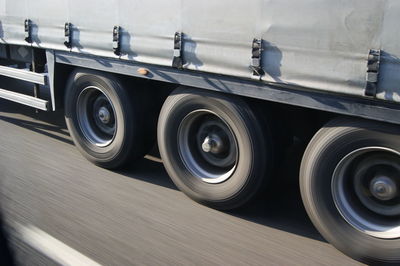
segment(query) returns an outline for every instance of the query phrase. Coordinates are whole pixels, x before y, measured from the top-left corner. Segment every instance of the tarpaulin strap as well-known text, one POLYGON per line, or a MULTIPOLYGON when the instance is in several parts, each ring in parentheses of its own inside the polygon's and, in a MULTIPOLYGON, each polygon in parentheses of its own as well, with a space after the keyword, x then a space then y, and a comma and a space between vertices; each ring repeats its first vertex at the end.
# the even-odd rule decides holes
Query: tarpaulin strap
POLYGON ((380 62, 381 54, 381 50, 377 50, 371 49, 369 53, 368 60, 366 78, 365 96, 368 96, 375 97, 377 92, 377 88, 379 75, 380 62))
POLYGON ((114 54, 119 56, 121 53, 120 37, 121 33, 121 27, 119 26, 114 26, 113 31, 113 48, 114 54))
POLYGON ((32 23, 30 19, 25 19, 24 24, 25 37, 25 41, 29 43, 32 43, 32 23))
POLYGON ((260 39, 254 38, 252 44, 252 50, 251 65, 250 67, 253 72, 252 74, 254 79, 261 79, 261 76, 264 75, 264 71, 262 68, 262 49, 263 51, 262 43, 263 45, 262 39, 260 39))
POLYGON ((66 22, 64 26, 64 44, 67 48, 71 48, 72 46, 72 24, 68 22, 66 22))
POLYGON ((183 67, 182 48, 182 35, 184 35, 180 32, 176 32, 174 36, 174 49, 173 58, 172 67, 180 69, 183 67))

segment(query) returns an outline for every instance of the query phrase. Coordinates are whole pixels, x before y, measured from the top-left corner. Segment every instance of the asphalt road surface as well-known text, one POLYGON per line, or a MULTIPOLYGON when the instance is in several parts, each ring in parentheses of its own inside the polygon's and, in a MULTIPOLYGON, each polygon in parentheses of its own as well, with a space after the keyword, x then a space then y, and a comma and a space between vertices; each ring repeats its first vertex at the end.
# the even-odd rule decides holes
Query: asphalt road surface
POLYGON ((297 166, 291 157, 282 163, 282 169, 276 177, 282 180, 265 191, 264 195, 245 209, 231 212, 220 212, 197 204, 178 191, 167 175, 160 160, 155 155, 146 158, 126 170, 115 172, 98 168, 84 159, 75 148, 65 127, 62 111, 36 114, 33 109, 17 104, 0 100, 0 178, 1 205, 5 226, 15 261, 21 265, 58 265, 62 264, 79 265, 354 265, 358 264, 335 249, 322 238, 309 221, 303 208, 295 182, 287 180, 295 180, 297 166))

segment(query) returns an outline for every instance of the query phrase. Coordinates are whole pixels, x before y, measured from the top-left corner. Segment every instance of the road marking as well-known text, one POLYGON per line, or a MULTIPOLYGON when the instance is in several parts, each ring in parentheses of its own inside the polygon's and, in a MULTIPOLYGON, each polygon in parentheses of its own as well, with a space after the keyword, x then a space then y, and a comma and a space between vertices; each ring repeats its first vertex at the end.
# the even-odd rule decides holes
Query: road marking
POLYGON ((76 265, 99 266, 101 265, 60 241, 45 232, 34 226, 30 225, 24 226, 20 224, 16 224, 14 228, 24 242, 28 244, 35 249, 39 251, 61 265, 76 265))

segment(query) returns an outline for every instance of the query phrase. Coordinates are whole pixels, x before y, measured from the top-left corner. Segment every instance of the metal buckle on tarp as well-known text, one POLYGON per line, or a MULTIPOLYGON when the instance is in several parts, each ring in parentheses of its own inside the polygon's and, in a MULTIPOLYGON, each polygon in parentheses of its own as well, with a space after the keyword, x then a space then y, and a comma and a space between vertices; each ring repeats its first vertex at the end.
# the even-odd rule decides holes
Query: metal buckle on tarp
POLYGON ((120 56, 121 54, 120 35, 121 37, 121 27, 119 26, 114 26, 113 31, 113 50, 115 55, 120 56))
POLYGON ((377 92, 377 88, 379 77, 379 72, 381 56, 381 50, 379 50, 371 49, 368 56, 368 60, 366 78, 366 85, 365 90, 364 92, 365 96, 375 97, 377 92))
POLYGON ((182 40, 183 34, 180 32, 176 32, 174 36, 174 51, 173 58, 172 67, 180 69, 182 69, 183 65, 182 50, 182 40))
POLYGON ((263 46, 262 48, 263 43, 262 39, 260 39, 254 38, 252 44, 252 51, 251 64, 250 68, 252 71, 252 78, 255 79, 260 80, 261 78, 264 74, 265 73, 262 67, 262 56, 263 46))
POLYGON ((64 26, 64 35, 65 39, 64 44, 67 48, 72 48, 72 24, 68 22, 66 22, 64 26))
POLYGON ((25 19, 24 24, 25 37, 25 41, 29 43, 32 43, 32 23, 30 19, 25 19))

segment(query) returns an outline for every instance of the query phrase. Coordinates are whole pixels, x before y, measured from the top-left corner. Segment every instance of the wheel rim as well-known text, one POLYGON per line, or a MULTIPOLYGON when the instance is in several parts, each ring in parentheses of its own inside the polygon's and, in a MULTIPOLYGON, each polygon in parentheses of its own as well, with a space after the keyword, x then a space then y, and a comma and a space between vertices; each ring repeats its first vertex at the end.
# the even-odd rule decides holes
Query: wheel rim
POLYGON ((391 239, 400 238, 400 153, 392 149, 381 147, 366 147, 352 152, 345 156, 336 167, 333 175, 331 187, 333 197, 336 207, 346 222, 358 230, 371 236, 384 239, 391 239))
POLYGON ((101 147, 108 146, 114 139, 116 132, 116 124, 117 124, 114 107, 110 99, 99 87, 90 86, 83 89, 79 95, 77 101, 77 119, 81 130, 86 139, 92 144, 101 147))
POLYGON ((178 148, 179 154, 187 170, 194 176, 207 183, 215 184, 223 182, 229 179, 235 171, 239 156, 237 141, 233 132, 227 123, 215 113, 208 110, 197 110, 188 114, 181 122, 178 129, 178 148))

